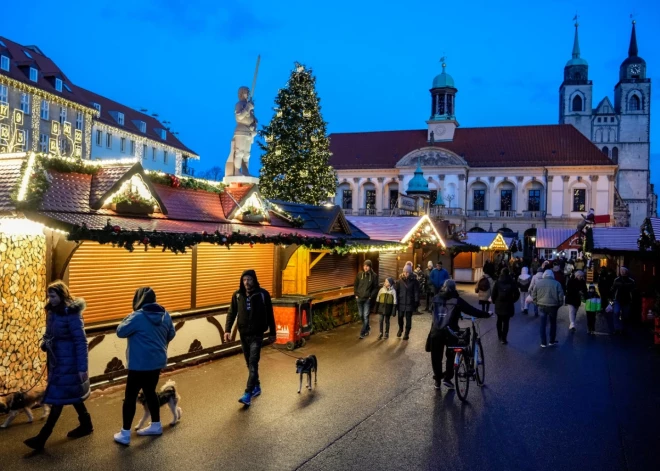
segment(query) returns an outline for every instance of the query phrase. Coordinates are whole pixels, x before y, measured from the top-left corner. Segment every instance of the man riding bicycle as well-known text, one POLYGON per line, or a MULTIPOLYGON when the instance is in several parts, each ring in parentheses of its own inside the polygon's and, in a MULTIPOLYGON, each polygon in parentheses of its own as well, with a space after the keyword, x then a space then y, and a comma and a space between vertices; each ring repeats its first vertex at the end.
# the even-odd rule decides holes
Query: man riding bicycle
POLYGON ((450 331, 458 332, 460 328, 458 324, 462 314, 479 318, 487 318, 493 315, 472 306, 458 295, 455 280, 446 280, 433 301, 434 305, 433 322, 427 339, 426 350, 431 353, 432 366, 434 372, 435 388, 440 390, 441 380, 443 385, 449 389, 454 389, 452 378, 454 374, 454 366, 455 352, 447 347, 456 342, 456 338, 450 331), (446 351, 445 371, 442 370, 443 351, 446 351))

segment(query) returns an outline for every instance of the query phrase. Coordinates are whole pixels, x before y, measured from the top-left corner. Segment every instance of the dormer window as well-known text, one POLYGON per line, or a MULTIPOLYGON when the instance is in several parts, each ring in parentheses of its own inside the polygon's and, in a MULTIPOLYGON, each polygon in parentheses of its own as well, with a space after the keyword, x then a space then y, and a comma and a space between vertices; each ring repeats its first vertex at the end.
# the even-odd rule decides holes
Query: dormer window
POLYGON ((11 70, 10 69, 10 61, 9 57, 8 57, 4 55, 0 56, 0 69, 7 71, 11 70))
POLYGON ((120 112, 118 112, 117 115, 117 121, 119 125, 123 126, 124 124, 124 114, 120 112))
POLYGON ((55 78, 55 88, 58 92, 62 92, 62 87, 63 83, 61 79, 57 78, 55 78))
POLYGON ((1 39, 0 41, 0 46, 5 47, 6 47, 6 45, 1 39))
POLYGON ((101 111, 101 105, 98 103, 93 102, 92 104, 95 109, 100 113, 101 111))
POLYGON ((164 129, 159 129, 159 133, 161 137, 161 139, 166 140, 167 136, 167 131, 164 129))
POLYGON ((27 58, 32 59, 32 57, 30 53, 24 50, 23 51, 23 52, 27 58))
POLYGON ((146 123, 143 121, 137 120, 133 122, 139 130, 140 132, 145 133, 146 133, 146 123))
POLYGON ((65 83, 64 82, 64 87, 67 91, 71 93, 72 91, 70 87, 65 83))
POLYGON ((38 81, 38 72, 36 68, 30 67, 29 72, 29 77, 31 81, 36 82, 38 81))

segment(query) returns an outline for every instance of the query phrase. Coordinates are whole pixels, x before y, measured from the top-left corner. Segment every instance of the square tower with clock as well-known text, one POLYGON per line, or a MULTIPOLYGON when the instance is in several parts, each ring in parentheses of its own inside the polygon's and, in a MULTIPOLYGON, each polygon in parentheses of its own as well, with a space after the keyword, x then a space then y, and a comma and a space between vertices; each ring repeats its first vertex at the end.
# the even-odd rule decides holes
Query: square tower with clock
POLYGON ((455 118, 455 101, 457 90, 455 86, 453 78, 446 72, 446 65, 443 57, 442 69, 442 73, 435 77, 430 91, 432 99, 432 105, 431 116, 427 123, 428 134, 427 138, 429 143, 447 141, 453 140, 455 130, 459 125, 455 118))

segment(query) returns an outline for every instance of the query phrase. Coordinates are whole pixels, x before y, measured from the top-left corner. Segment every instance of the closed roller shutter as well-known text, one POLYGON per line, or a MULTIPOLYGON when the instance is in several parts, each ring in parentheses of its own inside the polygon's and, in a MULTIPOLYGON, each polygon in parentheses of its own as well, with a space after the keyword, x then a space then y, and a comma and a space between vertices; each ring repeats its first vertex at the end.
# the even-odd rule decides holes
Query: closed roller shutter
POLYGON ((357 255, 351 254, 343 256, 336 254, 326 254, 311 270, 308 280, 308 293, 314 293, 343 287, 353 285, 357 271, 357 255))
POLYGON ((273 293, 274 249, 274 244, 256 244, 251 248, 247 245, 233 245, 231 249, 211 244, 200 244, 197 248, 197 267, 196 308, 224 304, 228 304, 232 295, 239 287, 240 277, 243 271, 250 269, 255 269, 260 286, 273 293))
POLYGON ((176 254, 155 249, 144 251, 137 248, 133 253, 121 248, 86 241, 75 252, 69 264, 69 286, 73 297, 83 297, 88 305, 83 315, 86 323, 119 320, 132 312, 132 302, 135 291, 138 287, 150 286, 156 293, 158 302, 171 312, 191 308, 191 291, 192 261, 191 250, 184 254, 176 254))
POLYGON ((394 278, 395 280, 398 279, 399 274, 403 267, 403 262, 401 265, 400 269, 397 267, 399 254, 397 253, 379 253, 379 265, 378 267, 379 283, 384 283, 385 278, 390 277, 394 278))

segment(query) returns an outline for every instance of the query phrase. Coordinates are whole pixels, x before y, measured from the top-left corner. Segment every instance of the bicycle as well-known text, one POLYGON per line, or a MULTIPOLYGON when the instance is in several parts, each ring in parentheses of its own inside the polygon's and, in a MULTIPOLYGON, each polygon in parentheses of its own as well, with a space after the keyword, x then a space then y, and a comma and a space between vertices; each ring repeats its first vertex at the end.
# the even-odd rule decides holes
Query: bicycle
MULTIPOLYGON (((470 317, 472 325, 468 328, 455 332, 448 328, 449 333, 458 339, 458 345, 454 346, 449 346, 456 354, 454 362, 454 373, 457 395, 462 402, 466 402, 469 389, 470 380, 475 380, 478 386, 483 386, 485 379, 485 361, 484 352, 481 340, 474 317, 470 317)), ((460 320, 464 320, 463 315, 460 320)))

